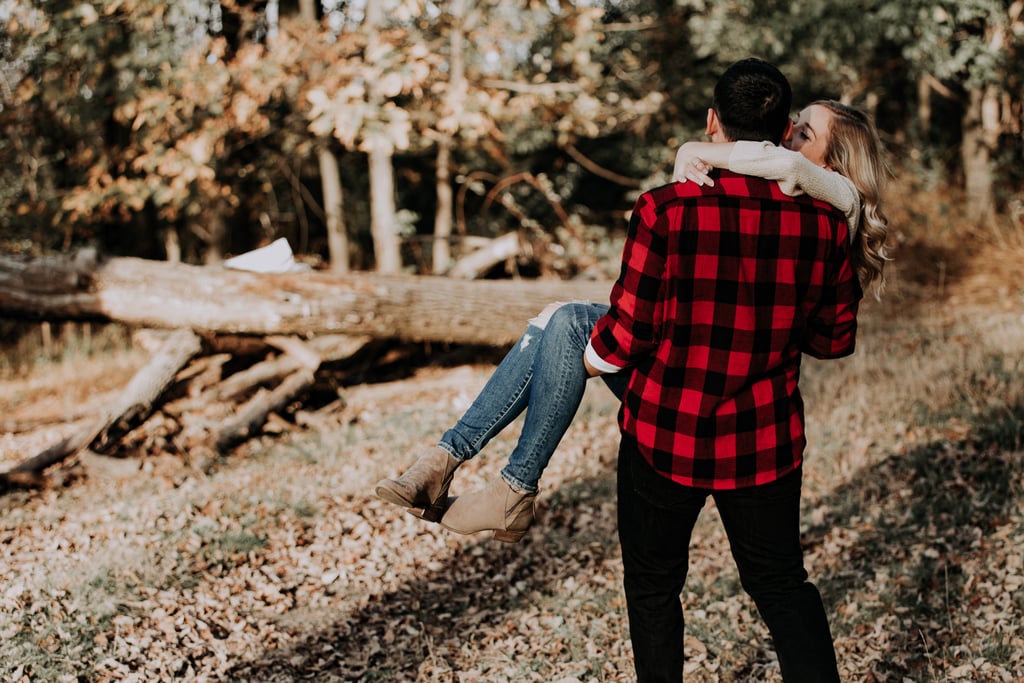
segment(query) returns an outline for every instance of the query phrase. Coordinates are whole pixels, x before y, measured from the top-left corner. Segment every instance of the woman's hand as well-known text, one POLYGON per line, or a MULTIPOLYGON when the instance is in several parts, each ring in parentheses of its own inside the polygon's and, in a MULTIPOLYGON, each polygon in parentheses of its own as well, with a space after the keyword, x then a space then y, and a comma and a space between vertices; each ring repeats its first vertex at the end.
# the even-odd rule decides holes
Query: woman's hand
POLYGON ((714 182, 708 175, 714 167, 698 156, 701 143, 687 142, 680 147, 676 156, 672 180, 676 182, 685 182, 689 180, 700 185, 714 186, 714 182))

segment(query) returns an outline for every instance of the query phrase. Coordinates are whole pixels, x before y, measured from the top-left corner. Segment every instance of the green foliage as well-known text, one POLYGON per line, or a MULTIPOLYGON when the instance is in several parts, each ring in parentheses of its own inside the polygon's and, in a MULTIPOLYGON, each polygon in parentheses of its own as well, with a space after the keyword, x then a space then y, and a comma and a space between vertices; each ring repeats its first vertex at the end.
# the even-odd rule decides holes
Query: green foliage
MULTIPOLYGON (((547 178, 569 213, 599 224, 611 224, 605 212, 628 209, 634 187, 600 181, 567 155, 579 149, 598 167, 651 184, 662 181, 676 143, 700 135, 713 83, 726 64, 752 54, 777 62, 793 81, 797 104, 820 96, 842 98, 873 111, 889 141, 917 147, 916 157, 956 167, 947 150, 959 143, 960 128, 933 122, 929 130, 920 128, 913 94, 922 78, 934 79, 945 98, 935 112, 961 119, 960 100, 970 89, 993 88, 1004 95, 1004 141, 1019 135, 1022 17, 1011 0, 872 2, 753 0, 625 0, 581 3, 393 0, 384 25, 370 30, 345 4, 335 8, 331 20, 314 25, 283 15, 276 38, 267 40, 262 6, 245 3, 169 3, 147 0, 74 2, 62 0, 42 4, 12 3, 0 47, 0 126, 0 228, 6 240, 25 240, 45 250, 98 241, 108 250, 159 256, 161 231, 178 229, 194 256, 216 242, 239 251, 269 233, 304 236, 295 246, 315 248, 322 214, 313 153, 325 145, 343 155, 343 184, 359 188, 365 183, 364 151, 379 146, 403 154, 399 173, 418 180, 398 188, 398 208, 416 212, 420 231, 432 225, 432 163, 438 139, 453 138, 456 177, 508 177, 524 172, 547 178), (215 25, 210 13, 215 6, 231 16, 230 29, 215 25)), ((362 191, 345 195, 356 244, 365 239, 367 202, 362 191)), ((1021 146, 1009 145, 995 158, 1010 187, 1021 146)))

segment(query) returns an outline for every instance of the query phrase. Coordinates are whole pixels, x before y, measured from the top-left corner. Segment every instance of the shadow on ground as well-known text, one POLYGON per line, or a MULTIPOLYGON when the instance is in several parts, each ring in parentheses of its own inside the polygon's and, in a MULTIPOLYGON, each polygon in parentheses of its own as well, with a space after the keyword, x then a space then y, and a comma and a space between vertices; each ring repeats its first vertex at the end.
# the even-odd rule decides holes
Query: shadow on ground
MULTIPOLYGON (((473 647, 472 637, 481 634, 480 624, 499 630, 506 615, 557 596, 567 578, 600 573, 606 558, 617 556, 618 548, 613 515, 589 514, 590 508, 614 500, 614 472, 606 475, 582 480, 551 494, 546 500, 543 518, 519 544, 505 544, 480 536, 480 542, 459 547, 440 567, 410 577, 396 590, 373 600, 354 613, 335 610, 336 619, 297 629, 299 641, 291 650, 267 651, 261 660, 236 665, 221 680, 263 682, 307 680, 415 681, 422 663, 432 656, 444 670, 443 652, 457 652, 463 647, 473 647)), ((609 596, 617 596, 619 585, 609 585, 609 596)), ((539 658, 550 662, 551 654, 537 652, 539 658)))
MULTIPOLYGON (((851 636, 869 638, 878 618, 887 616, 900 627, 886 634, 887 650, 878 660, 872 680, 931 680, 943 674, 934 670, 986 654, 976 650, 970 653, 958 652, 978 623, 971 613, 986 596, 979 596, 965 567, 976 564, 995 544, 992 537, 1009 524, 1019 524, 1024 476, 1024 405, 977 417, 974 437, 932 442, 859 471, 845 484, 831 491, 821 503, 831 512, 805 535, 805 548, 825 543, 835 529, 855 530, 857 539, 834 570, 816 578, 830 614, 836 614, 841 604, 855 596, 865 597, 853 618, 836 617, 833 632, 844 630, 851 636)), ((1007 646, 992 632, 977 635, 996 653, 1007 646)), ((1024 611, 1024 598, 1016 597, 1017 620, 1024 611)))
MULTIPOLYGON (((949 610, 971 610, 963 567, 965 559, 985 552, 986 540, 1020 505, 1024 465, 1024 405, 981 418, 974 438, 926 444, 904 455, 894 455, 860 472, 815 503, 830 511, 804 535, 808 549, 824 544, 837 529, 857 529, 856 540, 845 547, 843 560, 831 562, 814 578, 832 615, 882 572, 893 579, 855 618, 836 617, 833 626, 836 637, 860 637, 879 615, 897 614, 902 628, 887 638, 889 650, 871 673, 875 680, 918 680, 932 665, 930 654, 958 644, 959 633, 950 625, 949 610)), ((472 639, 482 621, 499 628, 505 616, 548 598, 557 600, 568 577, 600 573, 602 563, 619 556, 613 515, 588 515, 583 513, 614 498, 614 472, 606 473, 552 493, 546 507, 548 514, 520 544, 506 545, 486 539, 460 548, 437 569, 409 577, 399 588, 351 612, 336 609, 328 619, 296 628, 297 641, 292 648, 267 651, 261 659, 237 664, 222 681, 415 681, 424 661, 476 646, 472 639)), ((718 672, 722 680, 744 681, 752 663, 738 663, 739 670, 718 672)), ((622 591, 617 584, 607 587, 610 595, 622 591)), ((537 652, 539 659, 550 660, 550 653, 537 652)))

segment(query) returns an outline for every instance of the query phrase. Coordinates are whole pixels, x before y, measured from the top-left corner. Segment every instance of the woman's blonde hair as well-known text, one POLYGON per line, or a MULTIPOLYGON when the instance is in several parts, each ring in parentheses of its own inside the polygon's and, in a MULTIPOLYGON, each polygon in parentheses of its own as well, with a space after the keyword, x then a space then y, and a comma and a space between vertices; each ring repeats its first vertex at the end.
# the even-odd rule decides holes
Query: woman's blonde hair
POLYGON ((890 174, 883 158, 882 148, 876 128, 868 117, 859 110, 834 100, 820 100, 813 103, 827 108, 832 114, 829 139, 824 161, 829 167, 851 180, 859 193, 862 205, 861 223, 854 239, 851 260, 864 290, 872 288, 877 299, 884 285, 883 269, 888 257, 886 246, 888 231, 888 220, 882 209, 882 193, 885 180, 890 174))

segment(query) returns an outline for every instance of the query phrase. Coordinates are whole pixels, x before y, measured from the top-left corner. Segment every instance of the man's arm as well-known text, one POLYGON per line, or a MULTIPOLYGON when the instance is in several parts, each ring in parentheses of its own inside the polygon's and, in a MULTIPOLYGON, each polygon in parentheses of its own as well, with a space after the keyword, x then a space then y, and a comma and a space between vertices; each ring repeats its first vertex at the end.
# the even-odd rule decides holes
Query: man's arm
POLYGON ((805 311, 807 323, 805 336, 800 350, 815 358, 826 359, 840 358, 852 354, 855 349, 858 306, 863 294, 850 260, 849 240, 845 239, 847 230, 845 224, 839 224, 840 232, 824 268, 824 278, 818 292, 813 293, 809 300, 816 303, 812 310, 805 311))
MULTIPOLYGON (((583 362, 586 372, 589 377, 596 377, 605 374, 601 371, 595 368, 591 363, 587 356, 586 348, 583 354, 583 362)), ((590 348, 589 343, 587 348, 590 348)))
POLYGON ((656 347, 661 313, 660 295, 663 282, 667 244, 667 223, 663 214, 655 210, 655 200, 649 191, 639 197, 634 207, 624 248, 620 275, 612 289, 609 310, 596 324, 584 355, 585 366, 589 375, 614 372, 633 364, 639 359, 647 355, 656 347))

